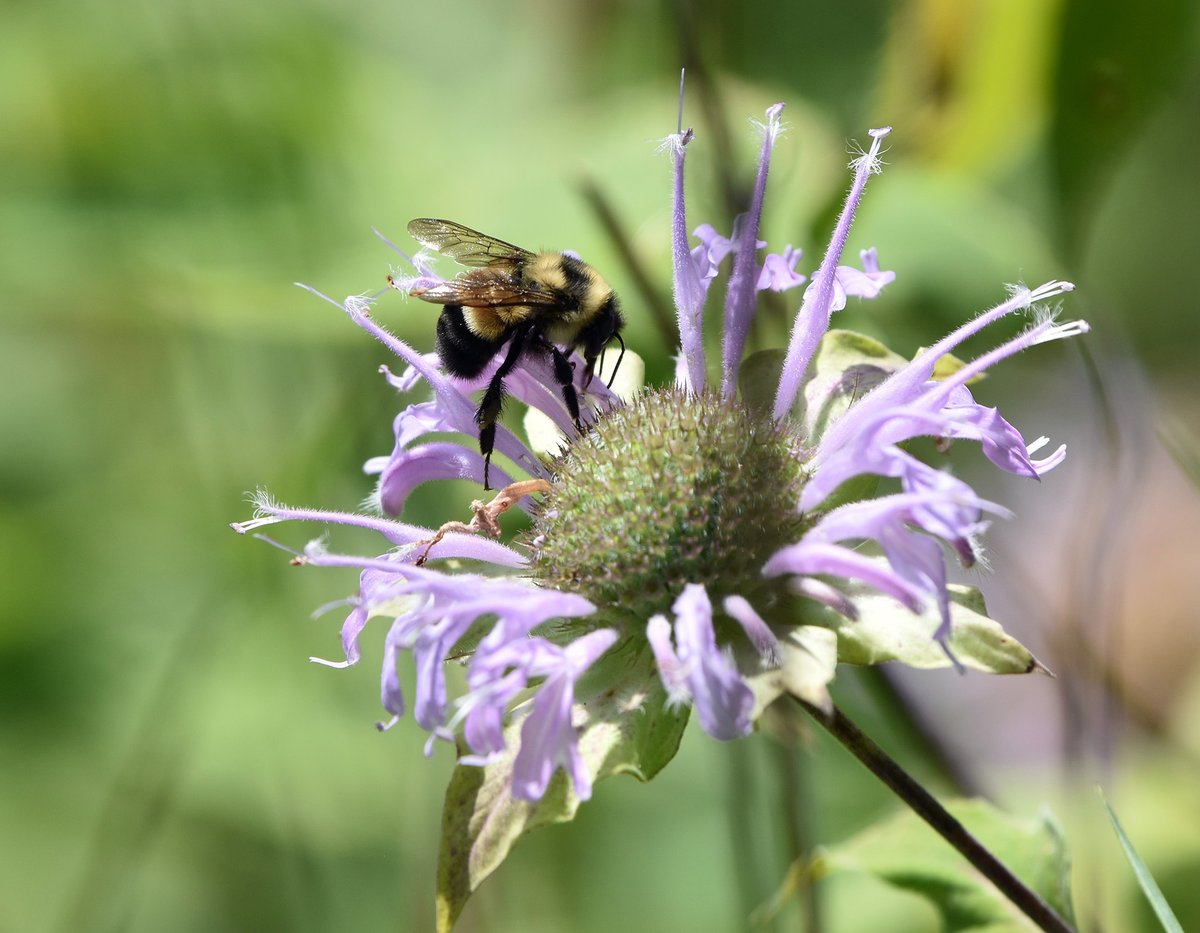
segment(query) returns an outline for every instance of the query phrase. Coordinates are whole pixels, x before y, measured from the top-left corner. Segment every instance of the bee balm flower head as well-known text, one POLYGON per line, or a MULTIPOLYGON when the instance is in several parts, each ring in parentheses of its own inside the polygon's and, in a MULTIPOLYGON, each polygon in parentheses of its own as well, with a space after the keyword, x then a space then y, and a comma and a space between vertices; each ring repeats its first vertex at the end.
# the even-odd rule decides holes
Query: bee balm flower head
MULTIPOLYGON (((397 389, 424 392, 394 418, 394 451, 367 463, 377 478, 374 515, 294 508, 258 496, 256 518, 233 526, 241 532, 292 520, 366 527, 379 532, 388 546, 379 556, 348 556, 311 544, 297 559, 316 566, 357 566, 361 580, 341 634, 345 667, 360 660, 359 636, 374 619, 386 627, 381 698, 392 725, 407 711, 396 662, 409 653, 416 669, 412 716, 435 741, 457 742, 462 765, 497 769, 512 800, 540 801, 559 772, 573 801, 589 797, 595 779, 622 770, 649 777, 669 759, 690 708, 710 736, 725 741, 750 733, 763 706, 784 691, 821 695, 837 661, 888 658, 871 640, 882 618, 898 632, 922 631, 920 642, 897 637, 901 660, 1021 671, 1035 662, 1013 642, 1003 660, 957 645, 957 631, 999 632, 946 581, 949 558, 970 566, 989 520, 1008 511, 902 446, 919 435, 977 441, 985 457, 1001 469, 1034 479, 1063 462, 1064 448, 1039 456, 1046 439, 1029 442, 994 409, 976 401, 968 384, 982 372, 1025 348, 1083 333, 1087 324, 1037 316, 1025 332, 945 375, 934 367, 964 340, 1006 316, 1039 308, 1074 287, 1062 281, 1020 288, 907 362, 866 339, 830 329, 831 316, 852 298, 875 299, 893 278, 871 249, 844 265, 844 243, 889 129, 871 130, 869 149, 851 163, 850 190, 820 264, 804 275, 795 249, 760 255, 759 229, 783 105, 767 109, 753 197, 726 237, 706 223, 689 232, 683 173, 693 133, 680 131, 665 141, 675 169, 672 249, 680 344, 675 385, 647 388, 623 402, 576 357, 566 375, 553 351, 501 350, 470 379, 456 378, 381 327, 368 313, 372 298, 333 302, 403 362, 403 375, 384 374, 397 389), (511 465, 490 467, 499 495, 439 529, 409 525, 402 518, 409 493, 425 483, 448 479, 483 480, 488 464, 476 448, 481 412, 471 394, 501 380, 506 391, 551 422, 566 440, 554 456, 544 456, 502 422, 495 425, 494 450, 511 465), (743 354, 761 291, 788 291, 805 285, 788 345, 766 396, 745 388, 764 379, 743 354), (719 356, 710 363, 702 337, 710 288, 723 264, 729 267, 719 356), (890 480, 885 493, 853 499, 845 483, 867 473, 890 480), (501 515, 512 506, 531 515, 529 531, 504 542, 501 515), (461 684, 445 676, 451 658, 467 666, 461 684)), ((424 294, 445 282, 421 259, 413 277, 390 279, 401 292, 424 294)))

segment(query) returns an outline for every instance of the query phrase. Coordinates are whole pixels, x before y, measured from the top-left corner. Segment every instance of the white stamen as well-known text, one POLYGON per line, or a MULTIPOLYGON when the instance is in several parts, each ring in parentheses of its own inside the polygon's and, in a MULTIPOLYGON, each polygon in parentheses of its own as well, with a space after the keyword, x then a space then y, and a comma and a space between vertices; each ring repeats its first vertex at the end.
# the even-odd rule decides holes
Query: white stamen
POLYGON ((1084 320, 1080 319, 1059 324, 1050 327, 1033 341, 1033 345, 1036 345, 1086 334, 1090 331, 1090 325, 1084 320))
POLYGON ((278 549, 290 554, 294 556, 296 563, 304 559, 302 554, 293 548, 262 534, 255 534, 253 538, 264 542, 278 549))
POLYGON ((349 660, 333 661, 313 656, 310 656, 308 660, 312 663, 336 669, 345 669, 353 665, 349 660))
POLYGON ((748 121, 769 140, 773 142, 779 137, 786 127, 780 119, 780 115, 784 108, 784 103, 778 103, 768 108, 765 114, 767 119, 765 123, 752 118, 748 121))
POLYGON ((888 126, 869 130, 869 134, 872 138, 872 143, 869 151, 861 154, 851 162, 849 167, 856 172, 863 170, 871 174, 881 174, 883 163, 879 157, 882 140, 890 134, 892 128, 888 126))
POLYGON ((1049 443, 1049 438, 1043 435, 1026 445, 1026 451, 1027 455, 1032 455, 1049 443))
POLYGON ((301 282, 295 282, 294 285, 301 288, 322 299, 340 309, 345 310, 342 304, 313 287, 301 282))
POLYGON ((283 520, 275 516, 265 515, 243 522, 236 522, 230 523, 230 527, 238 533, 243 535, 252 530, 282 521, 283 520))
POLYGON ((1053 280, 1039 286, 1030 293, 1030 298, 1031 302, 1044 301, 1075 289, 1075 284, 1065 281, 1053 280))

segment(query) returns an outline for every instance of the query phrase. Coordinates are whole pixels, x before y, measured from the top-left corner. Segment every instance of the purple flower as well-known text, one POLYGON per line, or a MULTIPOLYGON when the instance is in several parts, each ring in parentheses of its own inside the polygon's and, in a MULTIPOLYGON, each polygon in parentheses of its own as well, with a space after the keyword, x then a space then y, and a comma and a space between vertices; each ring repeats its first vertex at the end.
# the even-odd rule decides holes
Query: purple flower
POLYGON ((807 281, 807 277, 794 271, 802 256, 802 251, 794 249, 789 243, 781 254, 769 254, 765 259, 756 286, 757 291, 768 290, 780 292, 796 287, 807 281))
MULTIPOLYGON (((367 312, 373 298, 332 302, 401 360, 400 376, 381 370, 394 391, 424 393, 394 416, 392 452, 366 462, 378 481, 371 503, 380 515, 289 508, 258 494, 254 519, 233 526, 243 533, 288 520, 356 526, 380 533, 386 546, 380 556, 339 555, 313 543, 295 557, 302 564, 358 567, 359 584, 342 627, 343 660, 320 662, 344 668, 360 660, 359 636, 375 618, 387 625, 380 693, 392 726, 406 711, 396 660, 410 653, 417 667, 412 716, 431 738, 460 743, 464 765, 511 767, 511 795, 528 802, 542 799, 557 768, 565 770, 577 799, 590 797, 594 779, 614 769, 580 748, 600 709, 633 717, 668 715, 690 706, 708 735, 729 741, 753 730, 760 678, 785 675, 802 627, 860 618, 863 590, 877 590, 911 612, 937 615, 928 633, 949 652, 955 626, 946 557, 973 564, 989 521, 1009 512, 901 446, 916 436, 972 441, 1001 470, 1035 479, 1064 461, 1064 447, 1038 458, 1046 438, 1030 442, 994 408, 977 402, 967 386, 973 377, 1023 349, 1086 332, 1084 322, 1057 324, 1040 309, 1074 287, 1064 282, 1021 288, 908 361, 880 371, 868 391, 819 420, 806 421, 805 405, 835 398, 846 372, 808 378, 832 317, 852 297, 874 299, 896 274, 881 270, 874 248, 860 253, 861 269, 840 262, 853 219, 890 128, 871 130, 871 147, 851 164, 853 182, 823 258, 809 278, 796 270, 803 253, 789 245, 759 261, 759 231, 771 158, 780 137, 782 104, 767 110, 753 196, 727 239, 708 223, 689 230, 684 194, 685 153, 695 138, 681 127, 664 145, 673 160, 672 258, 680 343, 675 386, 646 391, 625 403, 573 358, 583 433, 578 433, 549 359, 528 354, 505 380, 508 392, 563 433, 561 452, 543 457, 503 423, 498 426, 491 476, 507 489, 436 529, 395 521, 416 489, 442 479, 483 479, 472 394, 488 384, 503 353, 474 380, 451 379, 429 353, 419 353, 375 323, 367 312), (806 282, 783 365, 768 400, 741 398, 741 364, 761 290, 781 292, 806 282), (1033 326, 940 379, 934 376, 938 360, 996 320, 1033 309, 1033 326), (708 287, 729 258, 719 381, 712 386, 703 338, 708 287), (894 480, 887 494, 851 501, 834 495, 863 473, 894 480), (501 543, 500 514, 511 505, 530 514, 533 529, 513 542, 501 543), (443 672, 451 659, 466 663, 465 687, 456 696, 443 672)), ((400 292, 445 281, 419 253, 411 277, 388 280, 400 292)))
POLYGON ((780 116, 784 105, 780 102, 767 110, 765 124, 761 124, 763 137, 756 180, 749 212, 741 217, 734 234, 734 258, 726 298, 724 327, 722 396, 731 399, 736 389, 737 377, 745 343, 755 312, 758 275, 755 256, 759 243, 757 233, 760 225, 767 179, 772 152, 781 130, 780 116))
POLYGON ((871 130, 872 144, 870 150, 853 162, 854 180, 821 265, 813 277, 816 286, 808 288, 795 321, 782 376, 777 390, 774 413, 777 420, 782 419, 791 407, 803 376, 822 336, 828 328, 830 315, 834 311, 836 267, 847 240, 854 215, 870 175, 880 172, 879 152, 882 141, 892 132, 890 127, 871 130))
POLYGON ((612 645, 618 635, 614 630, 602 629, 579 637, 563 649, 544 641, 539 661, 530 665, 530 675, 545 677, 521 730, 521 747, 514 764, 513 789, 515 797, 536 801, 541 798, 556 767, 562 765, 570 776, 577 796, 582 800, 590 799, 592 783, 590 774, 583 766, 577 746, 575 726, 572 721, 575 683, 591 664, 612 645))
POLYGON ((714 738, 728 740, 747 734, 753 726, 750 717, 754 704, 753 693, 741 678, 730 652, 718 647, 712 620, 712 606, 704 587, 690 583, 672 606, 677 618, 673 627, 663 615, 656 615, 648 622, 646 634, 672 703, 693 703, 705 731, 714 738), (673 630, 675 646, 670 642, 673 630))

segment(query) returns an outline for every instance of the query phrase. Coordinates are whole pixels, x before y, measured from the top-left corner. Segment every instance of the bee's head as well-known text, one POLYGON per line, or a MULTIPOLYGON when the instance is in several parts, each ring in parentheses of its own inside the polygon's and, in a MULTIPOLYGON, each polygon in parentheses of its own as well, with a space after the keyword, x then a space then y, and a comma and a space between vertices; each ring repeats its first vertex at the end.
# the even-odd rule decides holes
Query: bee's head
MULTIPOLYGON (((624 343, 620 336, 620 332, 624 325, 624 320, 620 312, 616 295, 610 291, 607 297, 599 307, 592 321, 583 330, 580 335, 580 344, 586 365, 584 387, 590 384, 594 371, 596 361, 605 348, 614 338, 619 341, 624 354, 624 343)), ((620 356, 609 380, 610 384, 620 364, 620 356)))

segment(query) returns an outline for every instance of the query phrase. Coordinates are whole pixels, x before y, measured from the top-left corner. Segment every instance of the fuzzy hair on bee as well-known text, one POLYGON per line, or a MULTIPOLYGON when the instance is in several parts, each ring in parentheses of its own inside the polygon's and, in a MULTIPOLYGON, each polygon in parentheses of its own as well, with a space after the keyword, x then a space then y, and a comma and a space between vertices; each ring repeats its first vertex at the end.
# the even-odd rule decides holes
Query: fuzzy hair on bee
POLYGON ((408 231, 415 240, 469 268, 455 278, 430 286, 413 287, 408 294, 443 306, 437 325, 436 350, 444 368, 454 376, 474 379, 507 344, 508 348, 487 387, 475 417, 480 433, 480 450, 484 460, 484 489, 490 489, 489 471, 498 420, 505 396, 504 380, 527 353, 548 355, 567 410, 579 431, 584 431, 569 353, 579 350, 585 363, 584 387, 591 383, 597 359, 609 342, 616 338, 622 348, 609 382, 614 378, 625 349, 620 333, 624 325, 616 294, 595 269, 571 253, 550 251, 532 252, 448 220, 421 218, 409 222, 408 231))

